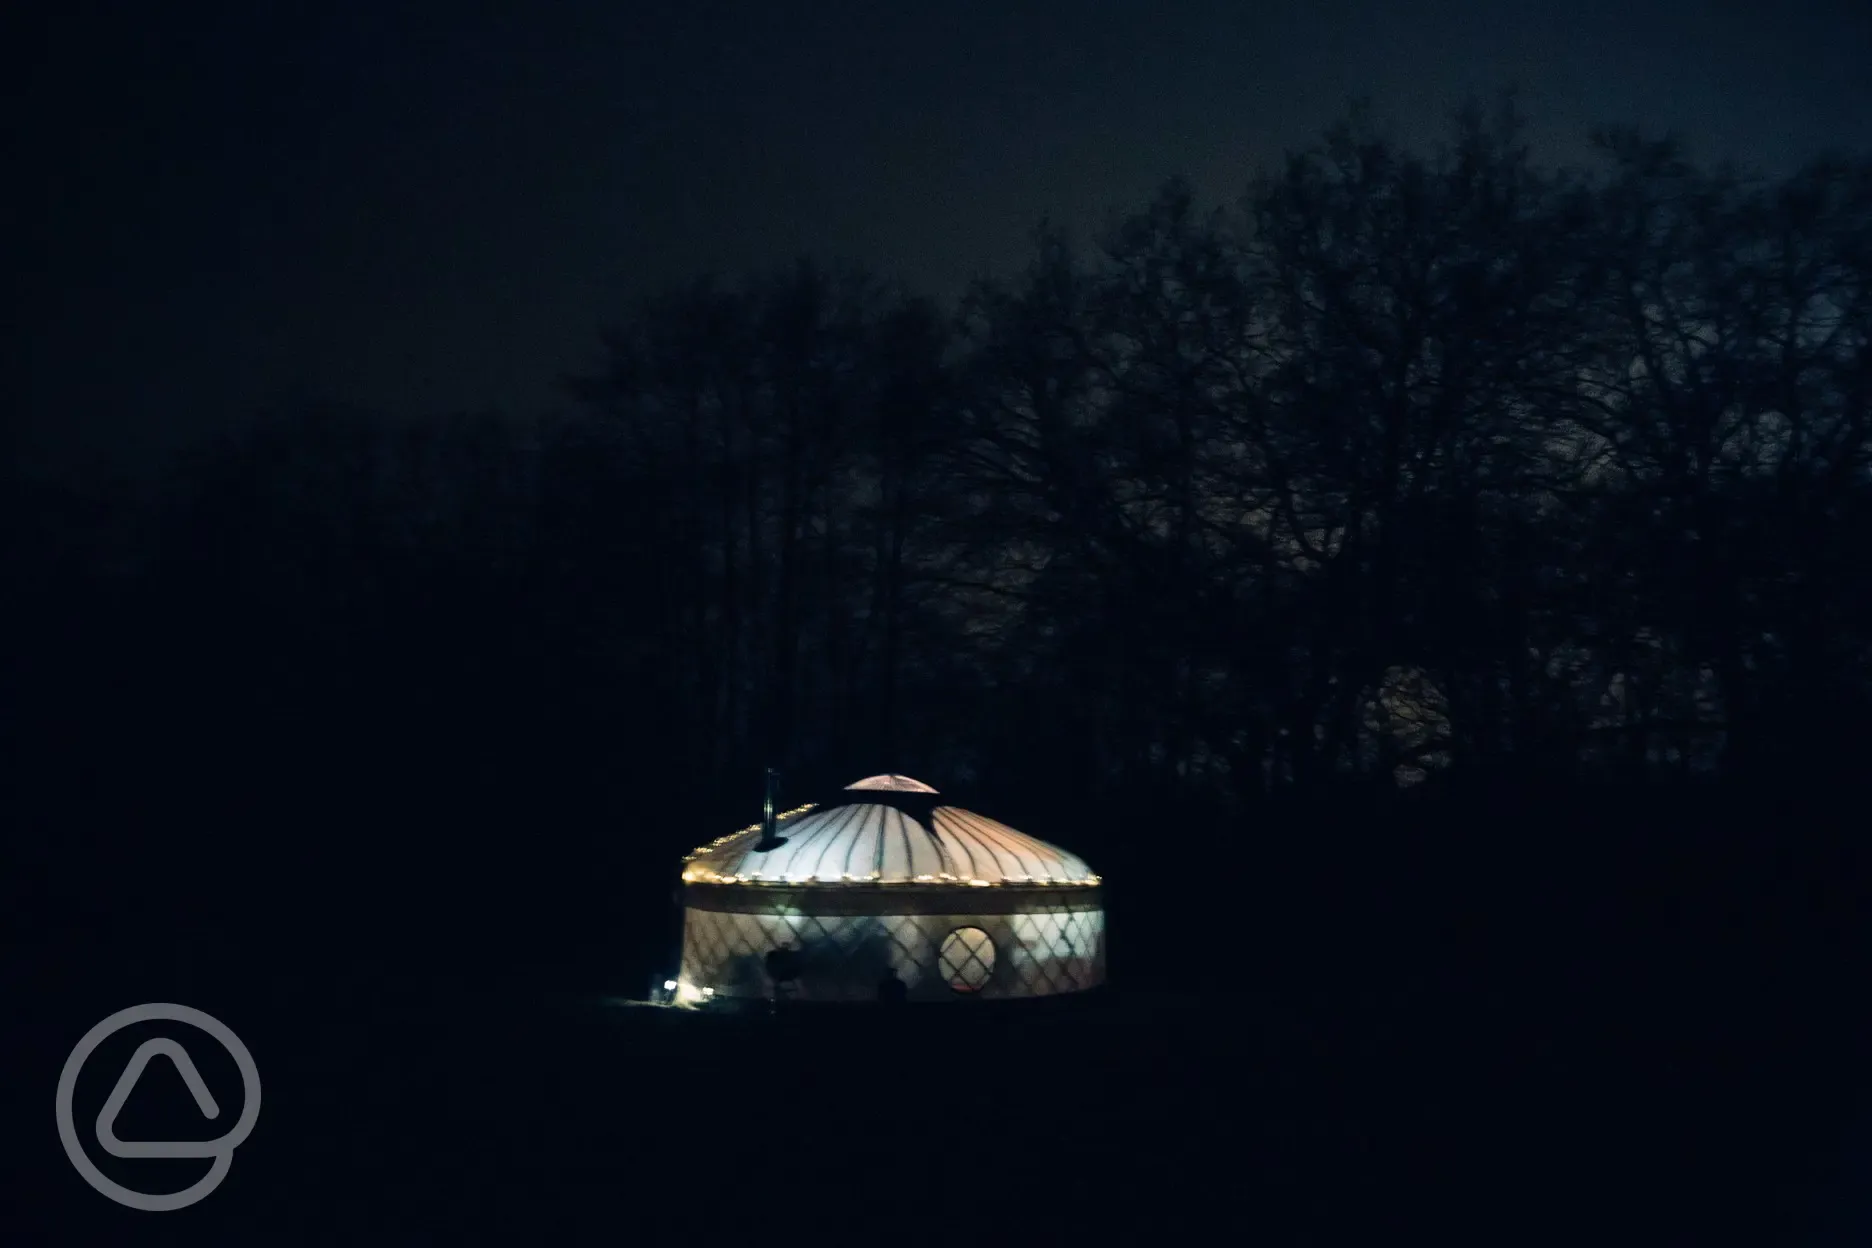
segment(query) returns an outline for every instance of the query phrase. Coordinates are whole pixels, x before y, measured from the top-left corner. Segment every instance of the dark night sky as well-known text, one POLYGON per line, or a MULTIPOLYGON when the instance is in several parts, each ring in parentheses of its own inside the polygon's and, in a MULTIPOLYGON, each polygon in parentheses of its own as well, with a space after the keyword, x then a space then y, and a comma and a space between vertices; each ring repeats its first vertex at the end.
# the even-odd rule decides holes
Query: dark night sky
POLYGON ((800 253, 860 261, 936 294, 953 294, 972 273, 1015 266, 1040 214, 1091 227, 1183 172, 1212 200, 1235 197, 1256 165, 1310 139, 1361 94, 1401 138, 1431 140, 1460 96, 1512 83, 1557 152, 1601 119, 1685 130, 1702 150, 1777 169, 1827 146, 1872 150, 1872 4, 1668 5, 1645 2, 1301 0, 1291 3, 728 3, 564 0, 530 4, 248 3, 63 6, 26 43, 28 317, 29 446, 63 463, 101 453, 133 461, 290 393, 323 393, 401 413, 546 406, 554 376, 589 356, 597 324, 632 292, 702 270, 772 265, 800 253))

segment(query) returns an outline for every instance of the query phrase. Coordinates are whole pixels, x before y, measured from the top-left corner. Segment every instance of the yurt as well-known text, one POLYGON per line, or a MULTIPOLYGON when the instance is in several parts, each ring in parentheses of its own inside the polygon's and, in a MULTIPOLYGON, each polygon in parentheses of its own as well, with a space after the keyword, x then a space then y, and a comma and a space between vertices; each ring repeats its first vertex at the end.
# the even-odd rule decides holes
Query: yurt
POLYGON ((877 1001, 953 1002, 1052 996, 1091 989, 1103 982, 1105 925, 1100 880, 1077 856, 978 814, 945 803, 934 788, 904 776, 884 775, 857 781, 832 802, 790 810, 698 849, 684 860, 682 956, 673 996, 679 1006, 780 999, 807 1002, 877 1001))

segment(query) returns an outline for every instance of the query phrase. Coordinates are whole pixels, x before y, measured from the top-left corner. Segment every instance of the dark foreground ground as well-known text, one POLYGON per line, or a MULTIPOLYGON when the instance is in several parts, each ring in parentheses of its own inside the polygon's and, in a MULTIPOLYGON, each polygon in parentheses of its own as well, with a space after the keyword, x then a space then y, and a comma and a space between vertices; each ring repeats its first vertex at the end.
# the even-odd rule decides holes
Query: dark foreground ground
MULTIPOLYGON (((1108 883, 1112 994, 1077 1009, 987 1013, 967 1007, 752 1023, 604 1004, 646 988, 672 938, 670 833, 566 818, 289 819, 267 806, 226 825, 153 820, 125 796, 121 820, 46 807, 38 842, 43 860, 7 905, 30 920, 8 946, 4 1126, 14 1148, 0 1244, 566 1244, 918 1239, 953 1229, 952 1242, 1069 1242, 1089 1232, 1273 1244, 1872 1244, 1872 856, 1858 793, 1793 806, 1788 793, 1587 797, 1480 809, 1271 812, 1240 832, 1209 830, 1210 854, 1183 854, 1177 821, 1159 817, 1094 856, 1108 883), (87 1187, 61 1151, 52 1114, 59 1069, 83 1032, 119 1008, 173 1000, 221 1017, 250 1047, 263 1079, 263 1111, 222 1187, 191 1208, 161 1215, 121 1209, 87 1187), (574 832, 630 861, 576 853, 574 832)), ((123 1140, 218 1137, 238 1101, 238 1076, 211 1042, 181 1033, 229 1117, 206 1124, 161 1058, 123 1110, 123 1140)), ((132 1030, 99 1049, 80 1079, 75 1117, 84 1136, 140 1039, 132 1030)), ((117 1160, 90 1152, 117 1181, 174 1192, 205 1173, 205 1161, 117 1160)), ((1059 816, 1045 829, 1070 844, 1091 834, 1059 816)))
MULTIPOLYGON (((1713 1049, 1583 1025, 1538 1030, 1487 1008, 1341 1002, 1312 1009, 1245 996, 1113 995, 1084 1009, 821 1017, 745 1023, 460 979, 391 996, 309 995, 284 983, 267 1011, 248 1000, 237 1025, 262 1070, 264 1113, 222 1188, 189 1210, 151 1215, 108 1205, 67 1166, 52 1131, 52 1085, 80 1025, 39 1018, 21 1068, 40 1085, 21 1100, 32 1160, 7 1243, 335 1244, 725 1242, 740 1237, 915 1239, 941 1229, 996 1243, 1019 1231, 1057 1243, 1087 1232, 1227 1235, 1256 1243, 1376 1243, 1407 1234, 1442 1243, 1861 1243, 1872 1187, 1872 1157, 1846 1171, 1851 1130, 1869 1107, 1841 1077, 1851 1058, 1824 1045, 1779 1070, 1725 1068, 1713 1049)), ((122 1138, 209 1134, 162 1063, 118 1124, 122 1138)), ((87 1132, 125 1057, 107 1045, 80 1091, 77 1118, 87 1132)), ((207 1164, 103 1159, 105 1170, 125 1182, 168 1168, 171 1190, 192 1181, 207 1164)), ((218 1054, 183 1037, 213 1084, 218 1054)))

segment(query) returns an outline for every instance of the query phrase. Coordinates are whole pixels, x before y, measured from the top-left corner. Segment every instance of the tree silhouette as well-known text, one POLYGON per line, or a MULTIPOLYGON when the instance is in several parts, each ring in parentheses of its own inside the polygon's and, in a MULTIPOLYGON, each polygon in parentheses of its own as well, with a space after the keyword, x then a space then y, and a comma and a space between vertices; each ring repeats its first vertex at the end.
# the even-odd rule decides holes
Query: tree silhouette
POLYGON ((1769 784, 1836 771, 1867 709, 1872 639, 1866 546, 1872 535, 1872 165, 1830 157, 1778 181, 1697 166, 1677 144, 1608 131, 1589 170, 1540 167, 1510 105, 1464 110, 1440 150, 1418 155, 1386 139, 1360 111, 1255 181, 1235 208, 1205 212, 1179 181, 1081 247, 1043 225, 1023 273, 978 284, 950 311, 867 274, 815 267, 680 285, 624 311, 560 414, 400 422, 323 403, 285 411, 184 464, 161 498, 20 489, 9 576, 31 646, 12 683, 43 732, 50 776, 88 739, 212 822, 291 816, 415 879, 432 841, 375 838, 350 817, 361 805, 414 830, 446 817, 563 823, 562 853, 660 868, 670 847, 604 830, 663 811, 701 832, 752 808, 762 767, 780 765, 799 793, 873 770, 929 768, 1002 803, 1086 814, 1092 843, 1131 812, 1224 832, 1268 801, 1414 786, 1482 789, 1705 775, 1769 784), (212 793, 190 789, 212 758, 212 793))

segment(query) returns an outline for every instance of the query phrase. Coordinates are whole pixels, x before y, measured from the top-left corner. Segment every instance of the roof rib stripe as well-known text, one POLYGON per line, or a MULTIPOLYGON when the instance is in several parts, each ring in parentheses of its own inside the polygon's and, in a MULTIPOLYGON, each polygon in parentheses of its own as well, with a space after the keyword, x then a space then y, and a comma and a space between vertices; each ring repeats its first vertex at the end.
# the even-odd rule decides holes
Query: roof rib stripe
POLYGON ((757 885, 886 883, 1097 884, 1099 879, 1079 857, 987 817, 953 806, 934 806, 926 823, 893 803, 857 798, 826 809, 801 808, 786 815, 787 843, 768 853, 757 853, 759 825, 725 837, 685 857, 684 879, 701 883, 748 883, 757 885))

